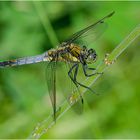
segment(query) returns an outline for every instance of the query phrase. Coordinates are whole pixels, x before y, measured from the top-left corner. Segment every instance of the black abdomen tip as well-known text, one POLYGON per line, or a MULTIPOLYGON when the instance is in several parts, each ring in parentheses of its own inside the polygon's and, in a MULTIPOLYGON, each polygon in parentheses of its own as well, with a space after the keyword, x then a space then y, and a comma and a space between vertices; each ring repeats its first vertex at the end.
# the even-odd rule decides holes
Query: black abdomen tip
POLYGON ((11 66, 15 63, 11 61, 3 61, 5 62, 0 62, 0 68, 7 67, 7 66, 11 66))

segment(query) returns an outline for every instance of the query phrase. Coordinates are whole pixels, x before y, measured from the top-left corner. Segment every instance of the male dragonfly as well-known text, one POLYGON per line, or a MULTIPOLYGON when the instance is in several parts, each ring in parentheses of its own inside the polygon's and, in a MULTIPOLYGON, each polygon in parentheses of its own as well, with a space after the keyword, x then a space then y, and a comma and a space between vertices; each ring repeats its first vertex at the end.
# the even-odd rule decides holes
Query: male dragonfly
POLYGON ((20 58, 12 60, 0 62, 0 68, 10 67, 13 66, 17 66, 27 64, 39 63, 40 62, 45 61, 49 62, 47 69, 48 75, 47 73, 48 78, 47 83, 50 96, 53 108, 53 114, 55 119, 56 117, 56 87, 55 83, 56 83, 55 77, 55 73, 56 67, 57 62, 63 62, 70 63, 72 64, 68 72, 68 76, 69 76, 71 80, 77 88, 80 86, 86 88, 92 92, 94 92, 91 88, 77 81, 77 77, 79 66, 80 63, 82 66, 83 72, 86 77, 90 77, 96 74, 101 74, 97 72, 94 71, 97 69, 88 67, 88 64, 91 64, 95 62, 97 58, 97 55, 95 50, 91 48, 89 50, 84 44, 80 45, 78 42, 78 40, 82 39, 86 40, 89 35, 91 38, 93 42, 97 37, 103 33, 106 26, 105 21, 107 18, 111 17, 114 13, 115 12, 111 12, 111 13, 101 19, 95 23, 81 30, 74 34, 67 40, 61 43, 56 49, 52 49, 39 55, 27 57, 20 58), (93 71, 91 74, 87 73, 88 70, 93 71))

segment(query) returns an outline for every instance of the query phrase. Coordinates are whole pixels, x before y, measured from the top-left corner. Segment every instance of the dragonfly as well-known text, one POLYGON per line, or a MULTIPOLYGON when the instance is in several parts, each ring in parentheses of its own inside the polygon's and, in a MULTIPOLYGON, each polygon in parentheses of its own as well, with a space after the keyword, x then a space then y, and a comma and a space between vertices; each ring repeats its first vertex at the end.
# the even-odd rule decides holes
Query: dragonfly
MULTIPOLYGON (((0 62, 0 68, 10 67, 23 65, 26 64, 30 64, 37 63, 45 61, 49 62, 48 66, 47 67, 47 77, 48 75, 47 81, 48 89, 50 96, 53 108, 53 115, 55 119, 56 117, 56 74, 55 76, 56 70, 57 62, 64 62, 72 64, 67 73, 69 77, 76 87, 77 89, 80 85, 81 86, 91 91, 92 92, 94 92, 91 88, 83 84, 77 80, 77 78, 79 66, 81 64, 83 72, 86 77, 91 77, 95 75, 96 74, 100 74, 102 73, 95 72, 96 68, 90 67, 89 68, 88 64, 92 64, 96 62, 97 58, 97 54, 94 48, 88 48, 86 45, 78 43, 78 40, 87 39, 89 35, 93 41, 104 32, 105 26, 106 25, 105 20, 112 16, 115 12, 113 11, 101 19, 87 27, 79 31, 74 34, 68 39, 58 45, 56 49, 51 49, 47 51, 42 54, 34 56, 25 57, 12 60, 4 61, 0 62), (93 72, 89 74, 88 71, 93 71, 93 72)), ((83 103, 83 99, 81 95, 80 94, 81 98, 81 99, 83 103)))

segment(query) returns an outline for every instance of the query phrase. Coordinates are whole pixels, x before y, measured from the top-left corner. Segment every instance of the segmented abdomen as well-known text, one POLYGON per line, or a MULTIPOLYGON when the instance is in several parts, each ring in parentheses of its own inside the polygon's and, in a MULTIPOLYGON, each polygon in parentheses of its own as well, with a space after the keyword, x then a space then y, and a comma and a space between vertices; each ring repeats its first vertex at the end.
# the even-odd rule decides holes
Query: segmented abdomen
POLYGON ((31 64, 40 62, 45 61, 49 61, 48 53, 45 53, 40 55, 28 57, 20 58, 13 60, 6 61, 0 62, 0 68, 11 66, 15 66, 27 64, 31 64))

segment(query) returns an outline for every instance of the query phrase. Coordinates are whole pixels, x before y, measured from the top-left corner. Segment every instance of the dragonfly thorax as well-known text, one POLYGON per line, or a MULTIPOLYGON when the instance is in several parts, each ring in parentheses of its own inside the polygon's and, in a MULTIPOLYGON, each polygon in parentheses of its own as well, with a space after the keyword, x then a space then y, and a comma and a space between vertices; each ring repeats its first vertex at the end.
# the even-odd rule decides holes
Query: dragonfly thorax
POLYGON ((84 62, 88 63, 86 64, 94 63, 96 61, 97 57, 96 51, 93 49, 85 49, 83 52, 83 56, 84 62))

